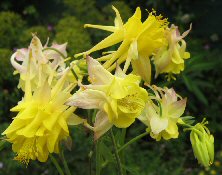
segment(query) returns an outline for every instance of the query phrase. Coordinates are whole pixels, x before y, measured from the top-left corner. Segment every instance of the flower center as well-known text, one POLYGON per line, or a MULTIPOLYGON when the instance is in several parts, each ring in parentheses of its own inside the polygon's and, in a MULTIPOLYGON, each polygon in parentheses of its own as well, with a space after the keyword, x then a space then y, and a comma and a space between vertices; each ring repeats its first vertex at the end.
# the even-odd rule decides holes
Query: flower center
POLYGON ((141 112, 141 111, 144 107, 144 101, 140 98, 139 97, 137 93, 133 94, 130 94, 123 98, 118 100, 118 106, 121 111, 125 113, 136 113, 141 112))

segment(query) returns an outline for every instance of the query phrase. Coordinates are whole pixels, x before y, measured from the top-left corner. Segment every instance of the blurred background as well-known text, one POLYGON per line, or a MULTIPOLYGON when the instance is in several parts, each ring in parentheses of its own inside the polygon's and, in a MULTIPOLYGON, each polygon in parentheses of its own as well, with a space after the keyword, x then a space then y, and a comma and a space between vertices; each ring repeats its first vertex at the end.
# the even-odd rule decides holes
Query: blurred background
MULTIPOLYGON (((168 18, 170 22, 179 26, 181 33, 189 28, 190 23, 194 24, 192 30, 186 38, 188 50, 191 54, 191 58, 187 60, 185 70, 175 81, 171 81, 164 84, 161 76, 152 82, 175 88, 177 92, 188 99, 186 114, 195 116, 199 123, 206 116, 210 123, 209 127, 215 137, 215 161, 210 169, 205 169, 197 164, 192 151, 188 133, 181 131, 179 139, 175 140, 157 142, 147 137, 132 145, 126 149, 125 169, 129 175, 222 175, 222 169, 222 65, 222 19, 222 1, 220 0, 148 0, 122 0, 116 1, 104 0, 20 0, 0 0, 0 133, 6 128, 15 114, 9 112, 10 108, 16 105, 22 96, 21 92, 17 89, 18 77, 13 75, 13 69, 10 63, 10 56, 16 49, 28 46, 32 37, 31 33, 37 33, 43 44, 50 38, 49 43, 56 42, 60 44, 68 41, 68 50, 69 56, 73 56, 74 54, 88 49, 109 34, 105 32, 97 30, 83 28, 84 23, 112 25, 115 15, 111 7, 111 4, 118 8, 124 21, 133 14, 134 10, 139 5, 142 9, 144 20, 147 16, 146 8, 149 12, 154 8, 158 13, 168 18)), ((65 150, 66 157, 72 173, 76 175, 84 175, 89 174, 89 159, 88 154, 92 146, 92 139, 88 131, 81 127, 73 127, 71 130, 73 140, 72 151, 65 150)), ((56 175, 57 173, 51 161, 43 164, 36 161, 31 161, 30 165, 26 167, 13 160, 14 154, 11 150, 11 145, 7 144, 4 148, 0 146, 0 175, 22 175, 26 174, 39 175, 56 175)), ((126 141, 143 132, 145 127, 136 123, 127 130, 127 136, 126 141)), ((112 175, 116 175, 115 167, 115 163, 111 161, 103 170, 101 174, 112 175)))

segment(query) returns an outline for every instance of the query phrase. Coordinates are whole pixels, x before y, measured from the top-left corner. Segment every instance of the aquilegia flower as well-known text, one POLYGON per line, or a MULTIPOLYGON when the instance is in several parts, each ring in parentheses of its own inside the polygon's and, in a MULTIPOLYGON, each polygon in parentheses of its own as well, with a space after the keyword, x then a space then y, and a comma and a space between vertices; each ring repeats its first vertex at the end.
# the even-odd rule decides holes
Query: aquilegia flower
MULTIPOLYGON (((41 43, 38 37, 34 35, 32 40, 28 49, 22 48, 24 49, 18 49, 11 57, 11 62, 12 66, 16 69, 15 73, 20 73, 19 88, 20 86, 24 92, 25 88, 25 82, 27 78, 27 74, 28 68, 30 71, 30 78, 29 76, 32 86, 32 90, 34 90, 38 87, 42 86, 41 82, 42 83, 50 76, 49 80, 47 81, 53 81, 53 76, 54 78, 57 73, 57 72, 61 72, 65 70, 66 66, 64 62, 65 61, 63 57, 61 56, 67 56, 66 49, 66 47, 67 43, 61 45, 55 44, 54 44, 49 48, 49 50, 47 46, 45 46, 46 51, 43 51, 44 48, 41 43), (58 51, 60 52, 56 52, 56 50, 58 51)), ((48 83, 51 84, 50 82, 48 83)))
POLYGON ((107 131, 114 125, 120 128, 125 128, 131 125, 135 120, 141 113, 145 106, 148 96, 147 91, 139 86, 140 77, 132 74, 126 75, 122 72, 122 70, 118 67, 115 75, 113 75, 105 69, 99 62, 88 56, 87 55, 87 59, 89 78, 92 84, 88 85, 80 85, 81 89, 74 94, 67 102, 66 104, 77 107, 85 109, 99 109, 96 116, 94 127, 95 135, 95 139, 99 138, 102 135, 107 131))
POLYGON ((124 24, 117 9, 114 6, 113 8, 116 13, 115 26, 106 26, 86 24, 85 27, 89 27, 109 31, 113 33, 89 50, 85 52, 75 55, 77 56, 89 54, 98 50, 109 47, 116 44, 121 42, 121 44, 117 51, 107 52, 108 54, 98 59, 98 61, 104 61, 106 62, 102 65, 111 72, 115 68, 116 64, 116 60, 118 64, 125 62, 125 65, 123 70, 125 73, 129 66, 132 60, 134 72, 140 75, 143 79, 149 83, 151 74, 150 59, 149 57, 159 48, 166 44, 165 33, 164 31, 168 24, 167 19, 163 19, 162 16, 155 16, 155 12, 150 12, 148 18, 143 22, 141 22, 141 11, 139 6, 133 16, 124 24))
POLYGON ((163 89, 158 87, 153 86, 153 87, 154 88, 150 87, 154 92, 154 96, 149 96, 150 98, 147 103, 144 111, 139 118, 144 124, 148 126, 150 133, 151 137, 159 141, 162 137, 167 140, 173 138, 177 138, 179 134, 177 124, 179 118, 184 112, 186 104, 186 99, 179 99, 178 101, 178 96, 175 91, 171 88, 172 89, 166 89, 168 88, 163 89))
POLYGON ((13 120, 9 127, 3 132, 3 135, 6 135, 6 140, 12 143, 12 149, 17 155, 14 159, 28 165, 30 159, 33 160, 37 159, 42 162, 44 162, 47 160, 49 153, 59 153, 59 142, 62 140, 66 140, 69 135, 69 131, 67 125, 67 121, 71 117, 73 117, 73 113, 76 107, 70 107, 65 105, 66 100, 71 97, 70 91, 76 86, 72 84, 65 86, 67 76, 69 69, 67 69, 64 74, 55 84, 52 89, 46 80, 43 86, 36 88, 32 94, 30 76, 29 70, 27 73, 27 78, 25 82, 25 95, 23 99, 18 103, 18 105, 12 108, 11 111, 18 112, 17 116, 13 120))
POLYGON ((168 44, 159 49, 158 52, 154 55, 153 59, 156 70, 156 77, 161 73, 178 74, 182 71, 184 70, 184 59, 186 59, 190 58, 190 53, 186 51, 186 43, 183 39, 190 31, 191 30, 191 26, 190 25, 190 29, 185 32, 181 35, 180 34, 177 26, 172 25, 171 27, 166 29, 166 34, 167 42, 168 44))

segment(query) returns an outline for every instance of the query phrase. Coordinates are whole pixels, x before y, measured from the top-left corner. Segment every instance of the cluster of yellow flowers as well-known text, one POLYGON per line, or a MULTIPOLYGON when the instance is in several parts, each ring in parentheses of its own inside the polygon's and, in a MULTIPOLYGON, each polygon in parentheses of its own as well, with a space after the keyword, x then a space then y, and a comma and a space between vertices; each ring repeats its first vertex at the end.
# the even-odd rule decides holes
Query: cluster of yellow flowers
POLYGON ((59 144, 61 140, 66 140, 69 136, 68 124, 74 125, 82 124, 93 131, 95 140, 99 139, 103 135, 114 126, 118 128, 127 128, 137 119, 147 126, 147 131, 151 137, 158 141, 162 138, 166 140, 173 138, 178 138, 179 133, 178 128, 178 124, 185 126, 191 131, 191 141, 195 155, 199 162, 205 166, 209 166, 213 162, 214 156, 214 141, 213 137, 203 122, 192 126, 186 123, 186 120, 182 116, 185 110, 187 99, 181 97, 171 88, 166 87, 162 88, 151 84, 151 63, 154 64, 156 74, 155 77, 162 73, 167 73, 168 75, 177 74, 184 70, 184 60, 190 57, 190 53, 186 51, 186 43, 183 38, 188 34, 191 28, 187 31, 180 35, 178 27, 173 25, 169 26, 168 20, 160 15, 158 17, 154 10, 148 14, 147 18, 143 23, 141 20, 141 11, 138 7, 133 15, 124 25, 119 12, 114 6, 113 9, 117 15, 114 21, 115 26, 106 26, 86 24, 85 27, 95 28, 111 32, 113 33, 89 50, 75 55, 75 57, 83 56, 85 59, 75 60, 70 62, 70 58, 67 58, 66 47, 66 43, 61 45, 54 44, 50 47, 42 45, 39 39, 34 35, 30 45, 28 49, 19 49, 12 55, 11 60, 12 65, 20 76, 19 87, 24 91, 24 97, 17 105, 10 110, 18 113, 10 125, 3 133, 7 141, 12 143, 12 148, 16 155, 15 159, 28 165, 30 159, 34 160, 37 159, 42 162, 46 161, 50 153, 59 153, 60 148, 59 144), (74 114, 76 107, 84 109, 98 109, 92 126, 90 126, 85 118, 81 118, 74 114), (121 43, 117 50, 104 52, 104 55, 99 58, 94 59, 88 55, 94 52, 112 46, 121 43), (84 75, 88 75, 88 86, 83 79, 84 75), (77 85, 80 87, 78 91, 73 91, 77 85))

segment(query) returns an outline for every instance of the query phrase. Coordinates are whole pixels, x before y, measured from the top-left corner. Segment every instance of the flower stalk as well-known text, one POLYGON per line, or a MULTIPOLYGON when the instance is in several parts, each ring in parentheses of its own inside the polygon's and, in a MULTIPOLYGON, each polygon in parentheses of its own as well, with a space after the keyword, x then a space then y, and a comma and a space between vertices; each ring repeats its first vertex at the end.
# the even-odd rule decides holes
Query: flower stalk
POLYGON ((123 169, 122 171, 121 161, 119 156, 117 147, 115 139, 112 128, 110 130, 110 134, 113 145, 114 152, 116 160, 119 173, 119 175, 123 175, 123 169))
POLYGON ((49 156, 52 162, 56 168, 59 174, 60 175, 65 175, 62 169, 55 158, 51 153, 49 156))
POLYGON ((125 149, 127 147, 131 144, 135 142, 145 136, 149 134, 147 131, 135 137, 125 144, 120 148, 118 149, 118 153, 125 149))
POLYGON ((66 160, 64 154, 63 150, 62 152, 61 150, 61 157, 64 167, 66 175, 71 175, 71 173, 66 160))
POLYGON ((100 175, 101 169, 101 164, 100 157, 101 159, 100 152, 100 140, 97 140, 95 144, 97 145, 95 145, 96 155, 96 175, 100 175))

